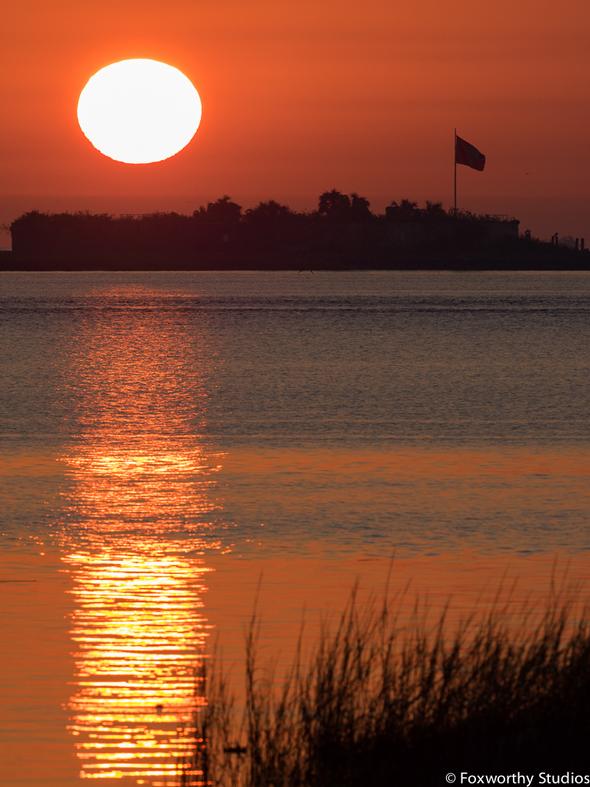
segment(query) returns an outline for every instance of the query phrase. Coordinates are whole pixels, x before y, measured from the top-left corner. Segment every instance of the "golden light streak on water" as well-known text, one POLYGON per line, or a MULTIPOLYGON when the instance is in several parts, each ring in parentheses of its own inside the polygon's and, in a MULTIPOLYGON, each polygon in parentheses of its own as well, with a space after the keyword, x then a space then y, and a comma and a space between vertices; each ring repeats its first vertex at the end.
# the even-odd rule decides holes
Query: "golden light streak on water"
MULTIPOLYGON (((205 701, 199 690, 198 668, 205 656, 209 627, 202 607, 208 569, 202 555, 204 548, 202 537, 194 531, 189 539, 166 538, 166 528, 178 527, 160 505, 171 494, 178 515, 181 477, 186 473, 198 476, 199 470, 188 456, 172 457, 168 454, 160 457, 123 458, 99 457, 86 463, 77 459, 73 467, 74 477, 79 477, 78 500, 88 515, 81 547, 70 551, 63 558, 72 576, 74 608, 71 620, 75 681, 69 708, 71 714, 70 731, 74 735, 83 778, 100 779, 130 778, 148 780, 173 778, 179 760, 191 748, 191 720, 195 706, 205 701), (144 522, 139 533, 129 529, 130 511, 137 508, 150 513, 151 526, 144 522), (153 469, 143 488, 142 501, 134 500, 133 476, 144 472, 147 464, 153 469), (128 512, 124 520, 118 520, 112 515, 123 508, 128 512)), ((204 518, 208 510, 207 501, 193 497, 190 506, 204 518)))
POLYGON ((75 742, 82 778, 108 780, 126 779, 154 785, 173 783, 180 760, 194 744, 193 711, 205 701, 199 681, 210 629, 204 610, 207 571, 205 551, 221 547, 212 518, 221 506, 213 500, 214 474, 220 469, 219 456, 208 455, 194 426, 203 423, 206 402, 199 356, 176 321, 167 322, 161 314, 115 310, 91 319, 80 336, 81 353, 73 362, 79 392, 81 429, 63 460, 70 483, 65 496, 61 539, 74 607, 70 622, 74 667, 69 728, 75 742))

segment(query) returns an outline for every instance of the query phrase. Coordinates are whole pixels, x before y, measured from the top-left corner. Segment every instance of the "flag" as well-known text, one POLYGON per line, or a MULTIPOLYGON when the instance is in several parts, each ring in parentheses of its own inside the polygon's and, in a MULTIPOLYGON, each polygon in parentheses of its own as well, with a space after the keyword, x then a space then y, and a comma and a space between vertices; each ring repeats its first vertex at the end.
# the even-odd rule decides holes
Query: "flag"
POLYGON ((480 171, 484 170, 486 158, 476 147, 460 137, 456 135, 455 140, 455 160, 456 164, 461 164, 480 171))

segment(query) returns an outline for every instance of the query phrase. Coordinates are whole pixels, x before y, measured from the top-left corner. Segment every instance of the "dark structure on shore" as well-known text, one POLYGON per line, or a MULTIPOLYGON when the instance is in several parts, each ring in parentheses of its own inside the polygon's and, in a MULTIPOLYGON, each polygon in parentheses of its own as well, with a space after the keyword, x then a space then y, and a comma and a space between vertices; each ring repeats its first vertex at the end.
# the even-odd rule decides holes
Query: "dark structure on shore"
POLYGON ((445 211, 440 203, 427 203, 422 209, 408 200, 390 203, 383 215, 372 214, 368 201, 357 194, 346 195, 334 190, 320 195, 317 211, 302 214, 272 200, 245 211, 226 196, 188 215, 166 213, 116 216, 85 213, 44 214, 34 211, 21 216, 11 224, 13 253, 4 256, 4 269, 69 270, 172 269, 359 269, 492 268, 497 269, 556 268, 587 269, 589 258, 580 242, 575 250, 556 243, 544 243, 519 234, 519 223, 516 219, 445 211))

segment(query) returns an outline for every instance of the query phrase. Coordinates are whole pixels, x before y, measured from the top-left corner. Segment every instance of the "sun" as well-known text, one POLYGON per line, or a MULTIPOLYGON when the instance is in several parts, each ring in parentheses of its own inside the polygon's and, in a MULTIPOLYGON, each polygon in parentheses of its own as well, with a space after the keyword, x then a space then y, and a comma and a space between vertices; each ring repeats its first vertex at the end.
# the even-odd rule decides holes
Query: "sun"
POLYGON ((195 134, 200 124, 202 109, 200 97, 192 82, 178 69, 165 63, 150 59, 127 59, 103 67, 90 78, 81 92, 77 108, 78 122, 84 134, 95 148, 109 158, 129 164, 144 164, 162 161, 176 154, 188 144, 195 134))

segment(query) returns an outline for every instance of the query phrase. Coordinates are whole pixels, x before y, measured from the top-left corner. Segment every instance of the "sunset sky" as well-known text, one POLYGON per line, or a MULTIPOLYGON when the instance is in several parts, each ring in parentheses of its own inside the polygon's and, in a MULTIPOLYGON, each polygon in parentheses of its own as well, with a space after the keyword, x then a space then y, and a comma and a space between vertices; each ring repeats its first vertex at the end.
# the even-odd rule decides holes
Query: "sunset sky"
MULTIPOLYGON (((590 161, 588 89, 590 73, 590 11, 586 0, 494 0, 422 0, 418 3, 376 0, 361 3, 264 0, 100 0, 19 1, 4 5, 1 32, 0 223, 5 224, 25 210, 85 209, 130 212, 174 209, 186 212, 227 192, 246 207, 271 196, 298 208, 313 208, 319 193, 327 188, 361 192, 379 210, 393 198, 452 200, 452 127, 488 155, 485 173, 460 168, 460 207, 514 215, 543 238, 555 233, 590 236, 588 172, 590 161), (177 66, 193 80, 203 100, 203 122, 193 142, 176 157, 158 164, 134 166, 117 163, 97 153, 79 131, 75 108, 82 86, 97 69, 113 61, 135 57, 155 58, 177 66)), ((0 245, 9 243, 5 231, 0 245)))

